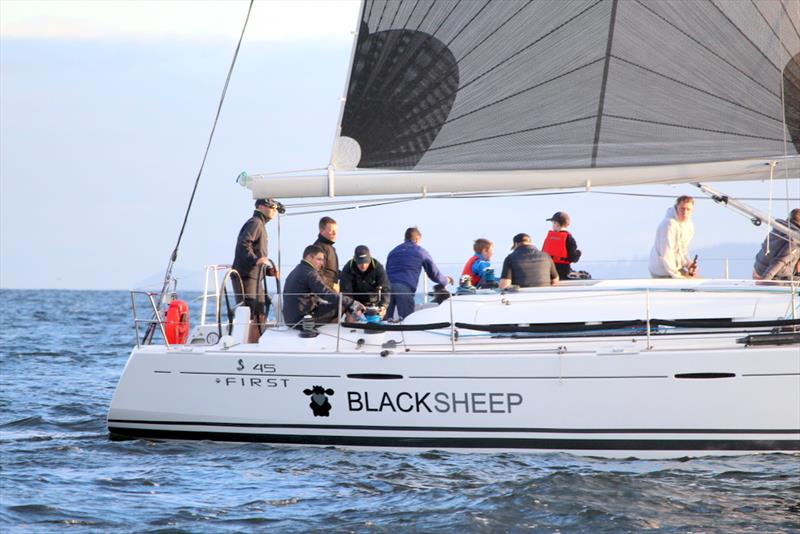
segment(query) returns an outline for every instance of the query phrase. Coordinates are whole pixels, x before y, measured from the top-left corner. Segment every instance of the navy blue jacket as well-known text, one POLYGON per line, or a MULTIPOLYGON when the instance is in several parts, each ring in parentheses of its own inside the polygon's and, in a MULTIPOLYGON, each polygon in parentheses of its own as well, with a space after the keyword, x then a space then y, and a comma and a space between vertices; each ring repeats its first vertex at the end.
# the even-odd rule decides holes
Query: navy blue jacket
POLYGON ((416 290, 421 270, 424 269, 428 277, 433 281, 444 286, 448 283, 447 277, 440 272, 427 250, 410 240, 406 240, 391 251, 387 258, 386 269, 389 280, 392 285, 399 283, 416 290))

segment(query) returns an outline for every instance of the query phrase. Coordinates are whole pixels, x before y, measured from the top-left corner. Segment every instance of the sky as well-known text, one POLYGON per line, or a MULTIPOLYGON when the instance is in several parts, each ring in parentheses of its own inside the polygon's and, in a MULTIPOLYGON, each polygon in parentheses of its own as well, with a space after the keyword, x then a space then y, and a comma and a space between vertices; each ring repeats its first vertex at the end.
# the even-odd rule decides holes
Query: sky
MULTIPOLYGON (((248 6, 244 1, 86 1, 0 0, 0 288, 123 289, 158 286, 175 243, 207 142, 222 89, 248 6)), ((328 163, 351 51, 359 4, 352 1, 259 1, 255 3, 175 265, 180 287, 197 287, 205 264, 231 263, 237 231, 252 212, 252 195, 234 182, 240 172, 258 173, 325 167, 328 163)), ((756 228, 741 216, 702 198, 690 185, 634 187, 504 199, 427 199, 390 206, 298 215, 305 210, 291 207, 280 223, 280 255, 284 273, 299 261, 302 249, 316 239, 318 217, 327 213, 339 221, 338 253, 343 264, 357 244, 367 244, 381 262, 410 225, 421 227, 424 245, 447 274, 458 275, 477 236, 497 242, 496 262, 502 262, 514 234, 525 231, 539 243, 550 227, 545 218, 562 209, 572 216, 571 230, 584 254, 576 266, 601 277, 646 276, 646 261, 655 231, 671 199, 606 194, 697 195, 695 248, 707 275, 722 275, 722 257, 731 258, 732 275, 747 276, 766 227, 756 228)), ((722 183, 713 186, 736 197, 787 197, 786 183, 722 183)), ((752 201, 754 207, 782 216, 799 202, 800 184, 794 179, 787 191, 794 201, 752 201)), ((278 222, 271 222, 270 254, 277 257, 278 222)))

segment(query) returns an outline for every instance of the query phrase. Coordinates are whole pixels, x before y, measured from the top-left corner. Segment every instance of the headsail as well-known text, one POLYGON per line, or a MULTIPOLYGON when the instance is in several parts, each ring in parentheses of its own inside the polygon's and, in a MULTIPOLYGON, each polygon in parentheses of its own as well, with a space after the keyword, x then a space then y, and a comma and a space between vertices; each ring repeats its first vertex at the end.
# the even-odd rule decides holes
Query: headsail
MULTIPOLYGON (((800 0, 686 0, 487 0, 481 1, 365 0, 341 123, 341 135, 356 140, 360 149, 358 168, 443 173, 428 190, 463 190, 449 172, 476 176, 477 190, 507 189, 510 183, 495 178, 498 171, 531 171, 525 188, 553 187, 552 170, 576 170, 575 177, 554 187, 591 181, 597 169, 661 166, 668 182, 718 178, 713 175, 686 176, 685 164, 780 159, 797 175, 800 146, 800 0)), ((768 176, 766 165, 759 176, 744 172, 731 177, 749 179, 768 176)))

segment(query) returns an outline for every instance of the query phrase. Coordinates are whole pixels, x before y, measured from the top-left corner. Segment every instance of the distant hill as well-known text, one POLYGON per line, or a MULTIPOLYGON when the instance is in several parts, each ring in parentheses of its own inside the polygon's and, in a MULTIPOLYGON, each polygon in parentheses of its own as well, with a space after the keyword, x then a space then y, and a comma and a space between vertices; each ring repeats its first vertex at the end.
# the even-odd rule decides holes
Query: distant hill
MULTIPOLYGON (((740 243, 721 243, 710 247, 692 249, 692 253, 698 255, 698 261, 701 275, 706 278, 726 278, 726 259, 729 279, 751 279, 753 261, 760 244, 740 243)), ((649 256, 637 256, 629 260, 590 262, 580 262, 572 267, 585 270, 591 273, 593 278, 600 279, 649 278, 648 265, 649 256)))

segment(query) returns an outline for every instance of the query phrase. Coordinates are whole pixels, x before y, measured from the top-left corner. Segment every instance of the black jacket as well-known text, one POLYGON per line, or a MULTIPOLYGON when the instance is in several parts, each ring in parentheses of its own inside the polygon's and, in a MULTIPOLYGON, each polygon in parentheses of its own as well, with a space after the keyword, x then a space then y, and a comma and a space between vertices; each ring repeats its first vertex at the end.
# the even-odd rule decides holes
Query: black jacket
MULTIPOLYGON (((303 260, 291 272, 286 279, 283 289, 283 316, 286 323, 290 325, 296 324, 307 314, 311 314, 317 306, 318 298, 325 300, 334 305, 338 306, 339 295, 324 283, 319 272, 309 263, 303 260)), ((349 307, 353 301, 351 297, 343 296, 342 309, 349 307)))
POLYGON ((333 245, 335 243, 319 234, 317 240, 312 244, 321 247, 325 257, 325 261, 321 275, 324 282, 331 288, 339 281, 339 268, 338 255, 333 245))
POLYGON ((240 231, 238 236, 233 263, 233 268, 238 271, 243 278, 258 278, 259 266, 255 264, 259 258, 264 257, 268 255, 268 236, 265 225, 269 221, 260 211, 254 211, 253 216, 245 222, 240 231))
POLYGON ((504 259, 501 275, 501 279, 510 279, 512 284, 522 287, 528 287, 547 286, 551 284, 551 280, 559 277, 554 262, 549 255, 528 244, 517 248, 504 259))
POLYGON ((374 304, 380 307, 389 307, 390 283, 384 267, 374 258, 365 272, 360 271, 351 258, 342 269, 340 278, 341 292, 352 297, 366 306, 374 304), (378 287, 381 287, 381 296, 378 300, 378 287))

